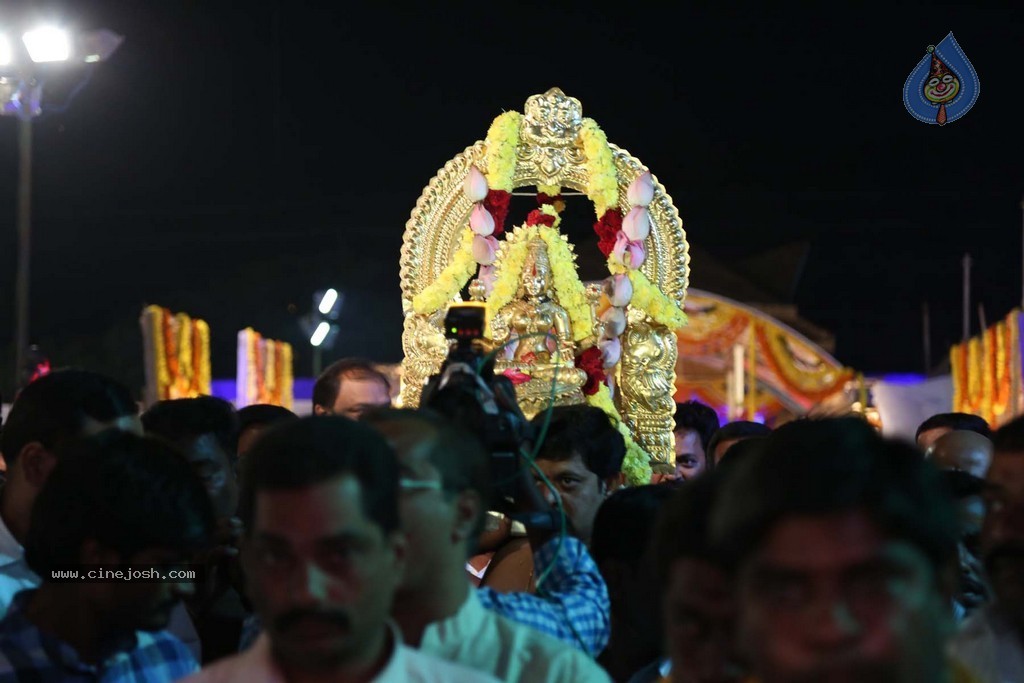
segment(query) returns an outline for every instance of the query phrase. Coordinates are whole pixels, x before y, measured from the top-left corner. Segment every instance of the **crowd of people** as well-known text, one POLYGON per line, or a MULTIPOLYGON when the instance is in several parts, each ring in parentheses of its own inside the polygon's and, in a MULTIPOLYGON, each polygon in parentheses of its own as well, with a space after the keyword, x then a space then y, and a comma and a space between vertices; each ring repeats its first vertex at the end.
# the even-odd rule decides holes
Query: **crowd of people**
POLYGON ((621 469, 627 446, 606 413, 590 406, 556 407, 541 415, 541 437, 525 446, 513 482, 499 480, 479 430, 431 410, 391 408, 388 380, 367 361, 347 359, 331 365, 315 383, 313 416, 301 417, 281 407, 258 405, 239 409, 215 397, 166 400, 141 410, 128 390, 108 377, 84 370, 59 370, 35 380, 17 395, 0 433, 5 473, 0 499, 0 681, 590 681, 703 683, 857 681, 915 683, 1024 682, 1024 417, 995 430, 975 415, 935 415, 919 427, 916 444, 886 439, 860 417, 796 420, 772 429, 750 421, 720 425, 715 410, 693 401, 676 405, 676 473, 627 487, 621 469))

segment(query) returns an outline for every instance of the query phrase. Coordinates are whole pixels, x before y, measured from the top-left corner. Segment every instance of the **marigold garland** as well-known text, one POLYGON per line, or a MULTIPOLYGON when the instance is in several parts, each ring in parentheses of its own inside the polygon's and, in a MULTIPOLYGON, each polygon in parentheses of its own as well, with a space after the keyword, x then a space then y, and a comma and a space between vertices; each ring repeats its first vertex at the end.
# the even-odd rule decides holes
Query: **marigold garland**
POLYGON ((521 116, 518 112, 510 111, 496 117, 488 131, 486 141, 486 162, 487 170, 486 175, 488 186, 491 190, 501 190, 507 192, 513 192, 513 179, 516 162, 516 152, 519 142, 519 132, 521 116))
POLYGON ((604 411, 613 421, 617 429, 623 437, 626 445, 626 453, 621 470, 625 475, 628 483, 633 486, 641 486, 649 483, 652 475, 652 469, 650 465, 650 456, 634 441, 628 428, 623 421, 612 399, 609 387, 603 383, 598 386, 597 392, 587 397, 588 404, 604 411))
POLYGON ((194 319, 183 313, 175 315, 161 307, 153 305, 146 307, 143 314, 148 323, 144 327, 147 345, 151 345, 153 352, 151 375, 147 369, 147 380, 155 383, 152 396, 157 400, 185 398, 210 394, 211 388, 209 328, 205 321, 194 319))
POLYGON ((458 247, 452 260, 435 281, 414 297, 412 302, 414 311, 419 314, 428 315, 438 311, 456 297, 476 271, 477 265, 472 253, 473 231, 467 228, 463 233, 458 247))
POLYGON ((291 345, 285 342, 264 338, 250 327, 238 332, 239 374, 236 385, 240 405, 267 404, 278 405, 291 409, 293 405, 293 377, 291 345))
POLYGON ((588 176, 587 195, 595 205, 596 216, 600 219, 608 209, 615 206, 618 201, 618 181, 614 163, 614 158, 604 132, 593 119, 585 118, 580 129, 580 138, 586 158, 586 167, 588 176))
POLYGON ((665 295, 639 270, 628 269, 624 266, 609 259, 609 270, 614 274, 624 273, 628 275, 633 286, 633 295, 629 305, 645 312, 655 321, 674 331, 687 324, 687 316, 679 306, 665 295))

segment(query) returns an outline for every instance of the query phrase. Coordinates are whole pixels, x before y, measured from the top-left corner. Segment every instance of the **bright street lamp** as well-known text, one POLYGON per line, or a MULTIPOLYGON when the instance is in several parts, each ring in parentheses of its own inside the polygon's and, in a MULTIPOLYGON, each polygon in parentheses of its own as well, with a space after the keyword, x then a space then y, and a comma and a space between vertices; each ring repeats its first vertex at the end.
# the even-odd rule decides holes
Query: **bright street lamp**
POLYGON ((334 307, 335 304, 338 300, 338 292, 332 288, 326 291, 323 296, 319 305, 318 309, 321 314, 326 315, 330 313, 334 307))
POLYGON ((26 32, 23 36, 23 42, 29 54, 31 61, 36 63, 51 62, 63 62, 68 60, 71 52, 70 37, 66 31, 56 27, 46 26, 26 32))
POLYGON ((42 113, 43 74, 58 66, 91 64, 108 58, 121 44, 124 38, 106 29, 80 34, 74 34, 55 26, 44 26, 25 31, 18 42, 0 29, 0 115, 17 117, 19 124, 19 168, 17 212, 18 250, 16 292, 16 355, 14 379, 16 389, 20 388, 22 368, 27 357, 29 342, 28 318, 30 278, 32 119, 42 113))
POLYGON ((327 337, 327 336, 330 331, 330 324, 325 321, 324 322, 320 322, 310 339, 310 344, 314 347, 320 347, 327 337))

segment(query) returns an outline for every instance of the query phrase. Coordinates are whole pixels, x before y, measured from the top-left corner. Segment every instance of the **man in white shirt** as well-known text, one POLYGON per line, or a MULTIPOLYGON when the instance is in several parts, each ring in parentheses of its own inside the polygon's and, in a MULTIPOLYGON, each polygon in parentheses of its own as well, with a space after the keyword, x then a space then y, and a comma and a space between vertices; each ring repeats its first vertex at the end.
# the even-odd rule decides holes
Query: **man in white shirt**
POLYGON ((465 571, 465 563, 482 528, 483 518, 491 494, 489 457, 475 436, 453 426, 447 419, 423 411, 387 410, 368 414, 364 419, 386 437, 398 456, 401 475, 400 514, 408 545, 406 574, 397 591, 392 614, 402 631, 405 641, 426 653, 492 674, 503 681, 524 682, 563 681, 597 682, 610 680, 604 670, 582 652, 532 628, 507 619, 482 604, 465 571))
POLYGON ((429 656, 402 645, 400 634, 388 622, 388 613, 404 566, 405 542, 398 524, 398 467, 394 453, 381 436, 369 428, 342 417, 314 417, 278 425, 263 436, 244 461, 240 512, 245 528, 241 552, 250 596, 266 630, 245 653, 220 661, 187 680, 203 683, 217 681, 331 681, 492 682, 494 678, 429 656))

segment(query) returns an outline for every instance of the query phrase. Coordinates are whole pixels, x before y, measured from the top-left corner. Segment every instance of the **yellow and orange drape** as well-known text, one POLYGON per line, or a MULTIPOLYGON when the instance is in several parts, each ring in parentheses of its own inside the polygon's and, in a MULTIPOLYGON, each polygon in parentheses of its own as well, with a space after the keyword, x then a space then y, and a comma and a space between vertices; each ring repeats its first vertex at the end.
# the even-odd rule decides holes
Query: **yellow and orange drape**
POLYGON ((1022 412, 1021 380, 1020 311, 1015 309, 1005 318, 979 335, 951 348, 950 359, 953 384, 953 411, 978 415, 986 419, 993 428, 1001 426, 1022 412))

